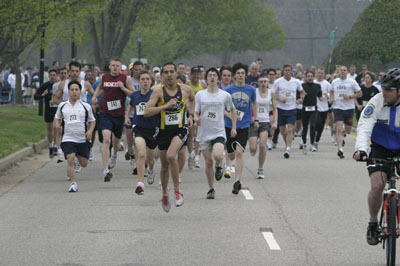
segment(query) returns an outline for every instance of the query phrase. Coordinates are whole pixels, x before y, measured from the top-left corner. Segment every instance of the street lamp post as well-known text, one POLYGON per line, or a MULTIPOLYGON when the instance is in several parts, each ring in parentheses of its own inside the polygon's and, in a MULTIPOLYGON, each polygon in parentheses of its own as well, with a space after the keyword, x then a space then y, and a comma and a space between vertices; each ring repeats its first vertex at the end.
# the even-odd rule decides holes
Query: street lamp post
POLYGON ((141 60, 142 54, 142 46, 143 36, 140 32, 137 37, 138 45, 138 60, 141 60))

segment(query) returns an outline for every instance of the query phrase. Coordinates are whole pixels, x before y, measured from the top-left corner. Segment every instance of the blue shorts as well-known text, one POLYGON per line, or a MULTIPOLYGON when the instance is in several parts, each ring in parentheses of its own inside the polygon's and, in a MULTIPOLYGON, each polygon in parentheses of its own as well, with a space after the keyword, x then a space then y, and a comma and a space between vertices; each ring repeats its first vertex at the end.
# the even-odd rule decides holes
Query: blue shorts
POLYGON ((99 126, 100 130, 110 130, 117 138, 121 138, 124 125, 124 117, 113 117, 107 114, 100 112, 99 117, 100 121, 99 126))
POLYGON ((278 126, 284 126, 288 124, 290 124, 294 125, 296 121, 297 113, 297 109, 287 110, 279 109, 278 107, 278 126))

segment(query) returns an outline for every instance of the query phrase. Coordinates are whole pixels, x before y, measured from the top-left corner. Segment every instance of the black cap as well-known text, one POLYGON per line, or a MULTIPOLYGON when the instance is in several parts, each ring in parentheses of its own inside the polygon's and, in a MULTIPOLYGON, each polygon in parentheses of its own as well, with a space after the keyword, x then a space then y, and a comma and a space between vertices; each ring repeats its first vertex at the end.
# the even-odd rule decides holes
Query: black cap
POLYGON ((191 69, 191 73, 200 72, 201 72, 201 69, 198 67, 192 67, 191 69))

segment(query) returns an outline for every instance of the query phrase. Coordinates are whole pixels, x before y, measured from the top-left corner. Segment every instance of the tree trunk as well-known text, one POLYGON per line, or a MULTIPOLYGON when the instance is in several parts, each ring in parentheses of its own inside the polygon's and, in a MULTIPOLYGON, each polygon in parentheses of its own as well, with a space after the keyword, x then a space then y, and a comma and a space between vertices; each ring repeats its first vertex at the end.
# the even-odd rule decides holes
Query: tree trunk
POLYGON ((16 99, 16 104, 23 104, 22 93, 22 88, 21 81, 22 81, 20 68, 19 63, 19 59, 17 58, 16 57, 13 61, 13 66, 15 70, 16 80, 16 91, 15 95, 16 99))

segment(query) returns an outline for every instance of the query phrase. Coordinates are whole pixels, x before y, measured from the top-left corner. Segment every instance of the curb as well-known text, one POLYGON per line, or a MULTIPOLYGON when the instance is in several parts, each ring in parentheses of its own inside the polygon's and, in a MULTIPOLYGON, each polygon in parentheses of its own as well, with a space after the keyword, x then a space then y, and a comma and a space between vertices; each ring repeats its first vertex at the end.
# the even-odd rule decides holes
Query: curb
POLYGON ((26 157, 29 156, 39 153, 40 151, 44 149, 48 146, 48 141, 46 137, 38 142, 33 144, 6 157, 2 159, 0 159, 0 171, 2 172, 7 169, 11 167, 26 157))

